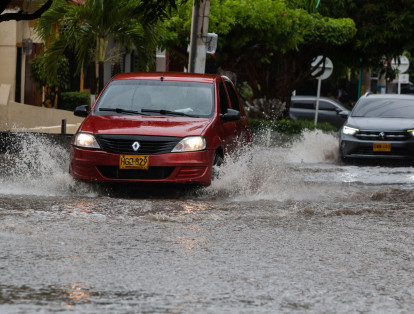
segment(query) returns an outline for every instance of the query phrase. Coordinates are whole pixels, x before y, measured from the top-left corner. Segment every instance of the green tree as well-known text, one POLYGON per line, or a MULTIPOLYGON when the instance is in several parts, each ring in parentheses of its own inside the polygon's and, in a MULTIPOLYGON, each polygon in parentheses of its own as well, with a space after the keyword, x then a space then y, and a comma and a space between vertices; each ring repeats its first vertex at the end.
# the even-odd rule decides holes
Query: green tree
POLYGON ((99 64, 109 59, 116 60, 123 48, 129 49, 134 46, 142 63, 146 65, 152 63, 155 49, 160 38, 158 19, 166 9, 161 9, 161 4, 175 4, 172 0, 151 1, 152 5, 148 5, 148 1, 134 0, 87 0, 83 5, 69 4, 64 0, 54 0, 53 4, 49 10, 45 12, 37 22, 36 29, 39 35, 46 43, 46 48, 44 52, 46 71, 51 78, 58 80, 58 59, 68 50, 75 52, 77 64, 77 73, 81 72, 82 66, 85 71, 91 62, 95 62, 95 72, 96 82, 100 82, 99 64), (108 43, 112 37, 117 45, 117 49, 108 52, 108 43))
POLYGON ((57 78, 53 79, 46 73, 45 68, 45 57, 39 56, 33 60, 31 64, 31 76, 33 80, 37 82, 40 86, 45 88, 43 106, 48 107, 57 107, 57 101, 62 92, 66 91, 68 87, 68 78, 69 74, 68 61, 63 55, 58 61, 58 67, 57 78))
MULTIPOLYGON (((251 87, 253 99, 262 99, 255 107, 260 115, 270 119, 286 116, 287 110, 280 112, 281 104, 285 103, 289 106, 291 93, 306 80, 310 79, 312 74, 311 63, 317 55, 331 56, 335 48, 348 42, 356 34, 355 23, 349 18, 333 18, 325 17, 311 9, 315 1, 258 0, 254 1, 244 0, 211 1, 209 31, 219 34, 219 43, 215 57, 211 62, 218 68, 235 73, 251 87)), ((167 28, 172 31, 165 45, 173 49, 179 41, 181 47, 187 47, 190 24, 189 18, 191 10, 190 4, 179 7, 175 16, 166 22, 167 28)))
POLYGON ((344 49, 337 50, 338 59, 349 66, 380 67, 389 66, 384 62, 402 54, 404 50, 412 51, 414 48, 414 2, 410 0, 341 0, 323 2, 319 9, 321 13, 335 18, 346 17, 352 18, 356 24, 357 32, 355 37, 344 46, 344 49))

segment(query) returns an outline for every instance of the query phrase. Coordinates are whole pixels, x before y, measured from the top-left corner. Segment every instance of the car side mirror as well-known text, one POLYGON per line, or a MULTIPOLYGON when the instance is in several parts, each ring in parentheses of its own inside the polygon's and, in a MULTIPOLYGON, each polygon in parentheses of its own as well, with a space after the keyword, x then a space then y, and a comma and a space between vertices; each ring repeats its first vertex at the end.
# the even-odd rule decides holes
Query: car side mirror
POLYGON ((74 115, 76 116, 83 117, 87 117, 87 116, 89 113, 89 109, 88 105, 80 105, 82 106, 77 106, 74 111, 74 115))
POLYGON ((341 111, 338 113, 340 117, 345 118, 347 118, 348 117, 350 112, 348 110, 344 110, 342 111, 341 111))
POLYGON ((227 112, 224 114, 223 114, 220 116, 223 121, 237 121, 241 119, 241 115, 239 111, 232 109, 227 109, 227 112))

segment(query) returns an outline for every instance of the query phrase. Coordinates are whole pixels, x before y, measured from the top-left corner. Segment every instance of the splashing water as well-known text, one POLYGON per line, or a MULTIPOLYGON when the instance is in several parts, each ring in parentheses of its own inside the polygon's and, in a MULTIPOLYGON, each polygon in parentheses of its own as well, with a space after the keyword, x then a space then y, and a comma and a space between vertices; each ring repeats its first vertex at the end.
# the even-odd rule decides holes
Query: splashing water
MULTIPOLYGON (((334 136, 316 131, 306 132, 288 147, 256 145, 249 149, 243 149, 236 157, 228 158, 220 170, 220 177, 209 187, 201 191, 198 195, 210 197, 246 197, 250 200, 261 199, 268 199, 281 201, 293 198, 308 197, 313 194, 315 188, 303 182, 300 165, 304 163, 333 163, 337 161, 337 140, 334 136)), ((0 156, 0 194, 53 196, 58 195, 74 195, 95 196, 100 193, 92 186, 74 181, 68 172, 69 164, 69 151, 46 137, 38 134, 28 133, 23 133, 17 137, 19 149, 12 148, 5 154, 0 156)))
POLYGON ((304 132, 301 139, 294 142, 288 154, 287 159, 292 162, 320 163, 321 162, 337 162, 339 157, 338 152, 338 139, 331 134, 327 134, 319 131, 312 131, 310 132, 304 132))
POLYGON ((282 201, 304 197, 308 199, 314 197, 320 197, 319 193, 314 192, 320 188, 315 185, 310 185, 303 181, 303 176, 301 164, 306 163, 334 163, 338 161, 338 141, 335 136, 317 131, 309 131, 304 133, 287 148, 279 147, 267 147, 258 145, 248 150, 245 150, 235 158, 227 158, 225 163, 220 170, 220 177, 206 190, 208 194, 218 196, 227 196, 250 200, 267 199, 282 201))
POLYGON ((41 134, 27 133, 20 133, 17 137, 9 146, 6 153, 0 156, 1 160, 0 177, 0 194, 20 194, 50 196, 59 195, 68 195, 74 193, 86 194, 91 192, 89 187, 74 181, 68 172, 69 162, 69 151, 41 134))

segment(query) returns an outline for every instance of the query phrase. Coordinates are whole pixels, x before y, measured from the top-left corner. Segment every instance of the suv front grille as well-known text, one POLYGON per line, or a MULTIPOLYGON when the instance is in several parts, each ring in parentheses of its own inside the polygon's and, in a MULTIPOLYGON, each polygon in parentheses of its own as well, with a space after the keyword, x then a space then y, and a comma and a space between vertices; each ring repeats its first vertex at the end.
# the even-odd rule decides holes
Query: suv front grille
POLYGON ((366 131, 362 130, 355 134, 356 135, 354 136, 361 140, 388 141, 390 142, 395 141, 404 141, 410 138, 411 137, 408 132, 402 131, 388 131, 384 132, 378 131, 366 131))
POLYGON ((102 149, 107 152, 119 154, 142 154, 149 155, 162 154, 169 153, 182 138, 181 137, 155 136, 131 135, 96 135, 97 140, 102 149), (138 142, 140 146, 138 150, 134 151, 132 146, 136 142, 138 142))

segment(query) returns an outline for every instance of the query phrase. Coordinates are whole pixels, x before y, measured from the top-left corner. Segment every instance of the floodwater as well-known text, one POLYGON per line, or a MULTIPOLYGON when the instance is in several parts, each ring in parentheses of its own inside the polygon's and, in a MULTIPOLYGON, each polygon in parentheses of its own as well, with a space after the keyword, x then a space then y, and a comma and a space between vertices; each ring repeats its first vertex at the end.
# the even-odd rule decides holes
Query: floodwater
POLYGON ((68 152, 44 139, 34 136, 24 144, 21 153, 7 154, 1 158, 0 185, 0 313, 68 312, 87 313, 405 313, 414 312, 414 168, 407 166, 342 165, 338 160, 336 136, 311 131, 291 145, 281 147, 256 144, 254 148, 227 162, 222 168, 220 178, 207 188, 199 190, 162 189, 155 187, 140 193, 113 191, 74 182, 68 174, 68 152))

